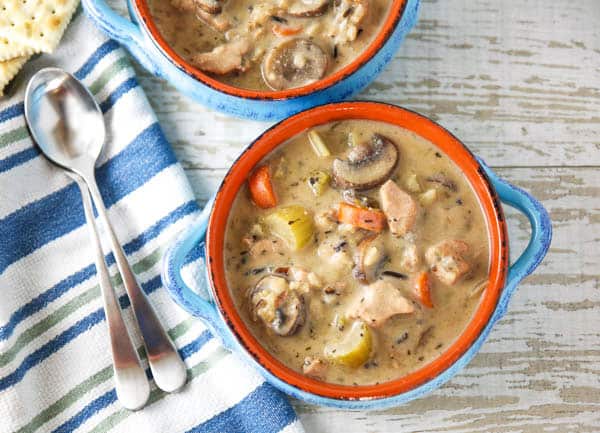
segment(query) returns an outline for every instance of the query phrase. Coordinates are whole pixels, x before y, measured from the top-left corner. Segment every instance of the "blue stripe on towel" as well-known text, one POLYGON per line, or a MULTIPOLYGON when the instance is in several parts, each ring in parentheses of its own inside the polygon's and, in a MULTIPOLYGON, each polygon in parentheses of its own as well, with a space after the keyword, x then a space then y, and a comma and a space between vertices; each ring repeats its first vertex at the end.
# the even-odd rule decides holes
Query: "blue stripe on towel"
POLYGON ((83 318, 32 353, 27 356, 19 366, 12 372, 0 379, 0 391, 3 391, 18 382, 23 378, 27 371, 41 362, 86 330, 90 329, 100 322, 104 315, 103 309, 99 309, 83 318))
MULTIPOLYGON (((41 154, 39 150, 35 145, 31 146, 0 161, 0 174, 17 166, 25 163, 35 158, 41 154)), ((113 91, 100 105, 102 112, 105 113, 113 107, 120 98, 139 85, 134 76, 124 82, 115 89, 113 91)))
MULTIPOLYGON (((22 208, 0 220, 0 273, 13 263, 45 245, 49 242, 64 235, 81 226, 84 222, 84 218, 81 200, 77 186, 73 183, 68 186, 22 208)), ((158 173, 177 162, 158 124, 154 123, 140 134, 135 140, 120 153, 97 169, 96 174, 105 204, 109 207, 144 184, 158 173)))
POLYGON ((295 420, 296 416, 293 410, 281 393, 265 382, 248 395, 236 405, 224 411, 207 421, 191 429, 186 433, 275 433, 280 431, 295 420))
POLYGON ((81 80, 85 79, 102 58, 119 47, 119 43, 111 39, 105 42, 96 49, 95 51, 73 75, 78 79, 81 80))
MULTIPOLYGON (((48 290, 42 293, 26 304, 22 306, 12 314, 9 320, 4 326, 0 327, 0 341, 9 338, 18 324, 47 306, 51 302, 55 300, 74 287, 80 284, 95 275, 95 266, 91 264, 72 274, 64 279, 48 290)), ((190 201, 180 206, 157 222, 143 233, 123 246, 125 252, 129 255, 136 252, 153 239, 157 237, 162 231, 182 218, 198 210, 197 205, 195 201, 190 201)), ((111 252, 105 258, 109 266, 114 263, 114 258, 111 252)), ((193 251, 196 259, 200 254, 200 249, 196 247, 193 251)))
MULTIPOLYGON (((0 392, 20 381, 28 371, 86 331, 92 328, 99 323, 105 320, 104 311, 100 308, 81 319, 76 323, 52 339, 30 354, 26 356, 19 366, 13 371, 0 379, 0 392)), ((162 286, 160 275, 158 275, 146 282, 140 285, 146 294, 150 294, 162 286)), ((122 308, 126 308, 130 306, 129 298, 124 294, 119 297, 119 302, 122 308)))
POLYGON ((41 154, 37 147, 30 147, 19 152, 15 153, 4 159, 0 161, 0 174, 33 159, 41 154))
MULTIPOLYGON (((94 415, 117 400, 116 391, 113 388, 101 396, 92 401, 71 418, 55 429, 52 433, 67 433, 72 432, 94 415)), ((206 329, 196 338, 178 351, 184 360, 196 353, 213 337, 206 329)), ((150 370, 146 368, 146 373, 150 378, 150 370)))
POLYGON ((88 419, 103 409, 109 406, 117 400, 116 390, 113 388, 90 402, 73 417, 52 431, 52 433, 68 433, 73 431, 83 424, 88 419))
POLYGON ((24 114, 24 103, 20 102, 5 109, 1 111, 0 112, 0 123, 11 119, 20 115, 24 114))
POLYGON ((102 112, 105 113, 112 108, 117 101, 124 95, 132 89, 138 86, 138 83, 135 77, 131 77, 122 83, 115 89, 111 93, 103 102, 99 105, 102 112))

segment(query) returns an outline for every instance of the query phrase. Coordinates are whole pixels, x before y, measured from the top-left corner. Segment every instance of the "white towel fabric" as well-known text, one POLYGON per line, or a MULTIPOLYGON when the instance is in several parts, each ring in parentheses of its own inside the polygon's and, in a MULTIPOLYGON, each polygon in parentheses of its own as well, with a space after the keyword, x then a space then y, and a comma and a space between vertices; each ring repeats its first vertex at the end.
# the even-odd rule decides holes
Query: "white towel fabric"
MULTIPOLYGON (((0 432, 203 432, 302 432, 302 428, 286 397, 266 383, 255 371, 213 339, 199 320, 192 318, 172 302, 160 281, 160 257, 173 237, 200 213, 184 174, 161 131, 125 55, 116 43, 105 39, 79 10, 59 49, 52 55, 43 55, 31 61, 7 91, 9 99, 0 100, 0 432), (106 116, 107 142, 97 169, 98 181, 118 236, 143 287, 184 358, 189 372, 189 382, 181 392, 167 395, 152 385, 151 400, 144 409, 134 413, 121 408, 114 392, 107 332, 88 233, 77 187, 70 178, 47 162, 33 145, 25 126, 22 101, 26 82, 30 75, 44 66, 58 66, 75 74, 92 90, 106 116)), ((122 286, 116 278, 115 285, 129 328, 133 329, 132 315, 122 286)), ((198 266, 198 251, 189 257, 188 272, 198 266)), ((107 257, 112 276, 118 275, 111 253, 107 257)))

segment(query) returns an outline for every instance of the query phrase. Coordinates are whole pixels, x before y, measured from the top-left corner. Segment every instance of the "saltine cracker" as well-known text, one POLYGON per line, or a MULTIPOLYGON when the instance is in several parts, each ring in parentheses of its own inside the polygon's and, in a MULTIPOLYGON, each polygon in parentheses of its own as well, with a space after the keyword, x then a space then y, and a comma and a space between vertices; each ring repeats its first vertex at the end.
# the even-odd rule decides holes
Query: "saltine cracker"
POLYGON ((79 0, 0 0, 0 37, 6 38, 9 42, 32 48, 36 52, 52 52, 56 47, 78 4, 79 0))
POLYGON ((0 37, 0 62, 8 60, 15 58, 33 54, 35 51, 32 47, 24 46, 24 45, 9 41, 8 39, 0 37))
POLYGON ((17 73, 26 62, 30 56, 23 56, 12 59, 6 61, 0 62, 0 96, 4 95, 3 94, 3 89, 17 73))

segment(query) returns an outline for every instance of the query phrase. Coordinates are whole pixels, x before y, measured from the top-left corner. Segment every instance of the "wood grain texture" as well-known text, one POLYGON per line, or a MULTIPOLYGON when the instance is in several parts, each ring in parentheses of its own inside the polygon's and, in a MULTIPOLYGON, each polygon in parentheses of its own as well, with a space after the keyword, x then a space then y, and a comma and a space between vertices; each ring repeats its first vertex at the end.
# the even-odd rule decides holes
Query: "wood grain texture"
MULTIPOLYGON (((423 0, 420 22, 386 71, 358 98, 385 101, 412 108, 439 121, 497 170, 500 175, 532 192, 550 211, 554 224, 554 239, 547 260, 518 288, 506 317, 496 327, 480 353, 466 369, 441 389, 408 405, 381 412, 346 412, 294 403, 308 432, 581 432, 600 432, 600 25, 600 0, 579 0, 571 2, 540 0, 423 0)), ((140 71, 141 81, 201 203, 214 192, 231 161, 269 124, 236 120, 210 111, 185 98, 163 81, 140 71)), ((507 208, 513 259, 524 248, 528 238, 528 222, 521 214, 507 208)))

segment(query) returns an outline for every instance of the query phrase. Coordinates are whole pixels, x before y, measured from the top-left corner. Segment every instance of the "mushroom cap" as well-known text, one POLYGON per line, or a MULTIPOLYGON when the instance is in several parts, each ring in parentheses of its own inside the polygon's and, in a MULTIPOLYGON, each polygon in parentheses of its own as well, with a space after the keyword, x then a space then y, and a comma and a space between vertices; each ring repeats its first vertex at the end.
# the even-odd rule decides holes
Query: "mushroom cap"
POLYGON ((292 3, 287 9, 287 14, 297 17, 313 17, 322 15, 327 9, 330 3, 330 0, 297 0, 292 2, 292 3))
POLYGON ((304 86, 318 80, 324 76, 328 67, 329 61, 329 57, 321 47, 311 40, 304 38, 286 39, 278 45, 272 48, 266 55, 263 61, 262 68, 262 75, 265 82, 272 90, 280 90, 304 86))
POLYGON ((347 189, 364 190, 372 188, 381 184, 391 177, 399 158, 399 152, 395 143, 390 139, 379 134, 373 134, 370 143, 363 143, 352 150, 347 160, 336 158, 333 162, 332 172, 335 186, 340 189, 347 189))
POLYGON ((259 280, 250 293, 250 297, 253 310, 253 313, 263 321, 265 325, 278 335, 283 336, 289 336, 297 332, 304 323, 306 315, 306 310, 303 297, 289 287, 288 280, 280 275, 267 275, 259 280))

